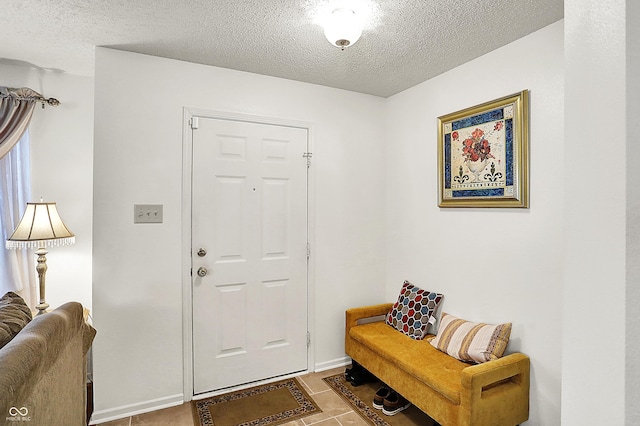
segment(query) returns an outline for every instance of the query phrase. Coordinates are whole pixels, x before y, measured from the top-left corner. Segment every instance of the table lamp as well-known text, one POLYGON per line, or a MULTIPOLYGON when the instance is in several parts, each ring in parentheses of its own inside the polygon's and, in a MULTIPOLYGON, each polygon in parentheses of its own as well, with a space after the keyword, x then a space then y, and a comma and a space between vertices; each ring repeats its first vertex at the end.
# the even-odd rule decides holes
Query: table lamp
POLYGON ((47 202, 28 203, 24 214, 18 225, 6 243, 6 249, 26 249, 35 248, 38 256, 36 270, 38 274, 39 286, 39 303, 36 307, 39 311, 37 315, 43 314, 49 306, 45 300, 45 276, 47 269, 46 261, 47 247, 54 247, 75 244, 75 236, 65 225, 59 215, 55 203, 47 202))

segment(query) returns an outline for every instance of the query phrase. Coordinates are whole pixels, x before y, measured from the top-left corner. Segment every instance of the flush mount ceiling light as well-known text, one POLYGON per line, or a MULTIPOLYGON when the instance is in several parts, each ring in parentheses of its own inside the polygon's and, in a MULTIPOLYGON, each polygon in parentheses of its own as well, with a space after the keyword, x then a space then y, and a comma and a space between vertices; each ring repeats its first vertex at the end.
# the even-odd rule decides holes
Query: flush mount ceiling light
POLYGON ((325 24, 324 31, 326 37, 329 42, 335 46, 340 47, 342 51, 348 46, 355 44, 362 34, 362 24, 360 20, 353 10, 344 8, 339 8, 334 10, 328 18, 325 24))

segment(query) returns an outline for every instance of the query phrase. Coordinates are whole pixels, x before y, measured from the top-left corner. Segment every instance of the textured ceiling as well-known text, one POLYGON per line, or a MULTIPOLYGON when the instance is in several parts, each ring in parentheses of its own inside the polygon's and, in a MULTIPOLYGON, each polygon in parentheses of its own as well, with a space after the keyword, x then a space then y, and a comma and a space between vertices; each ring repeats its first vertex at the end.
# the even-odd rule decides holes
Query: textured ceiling
POLYGON ((92 0, 3 0, 0 30, 0 61, 29 63, 40 68, 83 75, 93 75, 95 45, 308 82, 386 97, 408 88, 517 39, 563 18, 563 0, 92 0), (337 7, 353 8, 365 21, 363 33, 358 43, 342 51, 330 45, 324 37, 320 23, 325 15, 337 7))

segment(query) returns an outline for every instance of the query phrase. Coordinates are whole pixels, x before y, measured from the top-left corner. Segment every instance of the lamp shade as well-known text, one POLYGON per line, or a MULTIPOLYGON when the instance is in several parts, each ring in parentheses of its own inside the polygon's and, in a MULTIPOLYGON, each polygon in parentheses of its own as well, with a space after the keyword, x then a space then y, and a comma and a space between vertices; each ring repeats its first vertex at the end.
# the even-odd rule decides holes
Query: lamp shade
POLYGON ((362 34, 362 24, 352 9, 339 8, 334 10, 325 23, 324 32, 325 36, 330 43, 344 50, 345 47, 350 46, 356 43, 362 34))
POLYGON ((24 215, 11 236, 6 242, 6 248, 13 249, 35 248, 67 245, 74 244, 75 240, 75 236, 66 226, 60 217, 56 207, 56 203, 28 203, 24 215))

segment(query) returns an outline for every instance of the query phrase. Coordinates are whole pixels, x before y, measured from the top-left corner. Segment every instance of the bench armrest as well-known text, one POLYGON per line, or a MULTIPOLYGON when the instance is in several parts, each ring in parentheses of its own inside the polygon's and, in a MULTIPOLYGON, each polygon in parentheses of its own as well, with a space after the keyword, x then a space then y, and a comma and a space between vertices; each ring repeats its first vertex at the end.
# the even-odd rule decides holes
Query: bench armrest
POLYGON ((346 310, 346 331, 348 335, 349 329, 357 324, 359 320, 383 315, 387 314, 390 310, 394 303, 385 303, 376 305, 353 308, 346 310))
POLYGON ((530 362, 529 357, 521 353, 514 353, 495 360, 471 366, 462 370, 461 375, 461 381, 464 389, 480 393, 484 389, 508 380, 517 383, 526 382, 528 388, 529 372, 529 366, 530 362))
POLYGON ((468 367, 461 371, 461 382, 462 386, 461 403, 469 412, 469 420, 468 425, 477 424, 488 424, 486 420, 496 421, 496 413, 500 413, 500 424, 518 424, 527 420, 529 411, 530 361, 526 355, 520 353, 514 353, 495 360, 468 367))

